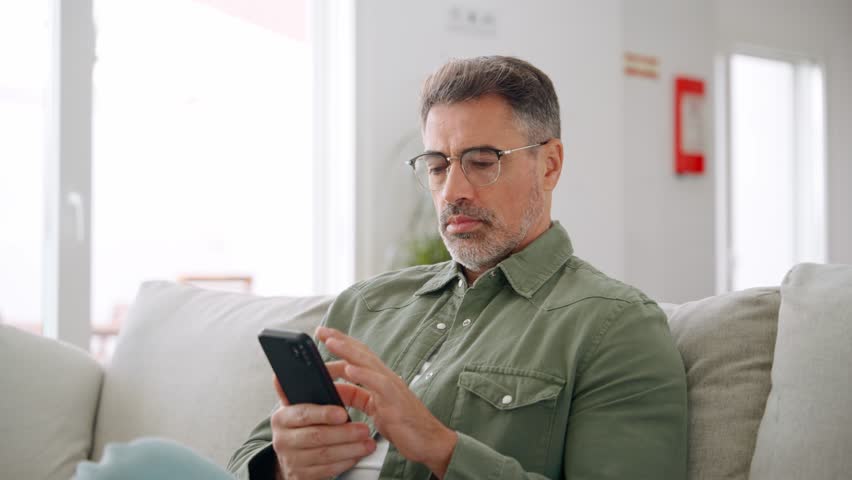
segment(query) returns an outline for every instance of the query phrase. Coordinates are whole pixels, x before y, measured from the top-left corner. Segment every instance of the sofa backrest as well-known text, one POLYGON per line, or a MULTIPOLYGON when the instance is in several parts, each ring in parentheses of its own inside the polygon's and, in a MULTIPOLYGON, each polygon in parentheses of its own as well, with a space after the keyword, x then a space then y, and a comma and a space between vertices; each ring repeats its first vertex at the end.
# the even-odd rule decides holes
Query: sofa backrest
MULTIPOLYGON (((139 436, 167 437, 185 444, 224 466, 233 451, 247 439, 249 431, 278 405, 272 386, 272 373, 255 338, 259 330, 269 326, 312 332, 331 303, 331 297, 264 297, 207 290, 165 282, 143 283, 106 372, 95 432, 93 458, 99 458, 106 443, 131 440, 139 436)), ((767 396, 779 301, 778 288, 745 290, 681 305, 664 304, 675 340, 686 365, 689 388, 690 424, 690 478, 746 478, 764 405, 767 396)))
MULTIPOLYGON (((794 301, 784 319, 785 357, 775 369, 776 347, 782 341, 779 308, 785 304, 778 287, 744 290, 679 305, 663 304, 674 339, 684 361, 689 389, 689 478, 747 479, 757 443, 761 466, 757 478, 777 478, 774 474, 794 467, 813 472, 840 472, 852 456, 842 454, 841 440, 852 441, 852 428, 829 421, 847 414, 826 409, 808 418, 821 429, 807 438, 824 440, 827 461, 807 462, 807 447, 785 439, 784 449, 801 452, 794 465, 767 454, 779 448, 774 433, 796 423, 784 418, 807 416, 810 398, 822 398, 825 405, 852 403, 852 377, 848 373, 852 341, 852 266, 812 266, 793 270, 784 285, 794 301), (782 412, 767 420, 763 415, 773 379, 805 374, 814 362, 838 367, 807 378, 808 390, 785 379, 784 388, 803 399, 794 406, 803 411, 786 413, 791 408, 776 397, 774 411, 782 412), (799 339, 811 338, 808 349, 799 348, 799 339), (815 390, 830 392, 822 397, 815 396, 815 390), (821 352, 820 345, 831 347, 821 352)), ((255 338, 260 329, 270 326, 312 332, 331 303, 331 297, 271 298, 211 291, 163 282, 144 283, 120 337, 111 365, 106 372, 96 425, 93 457, 98 459, 107 441, 128 441, 144 434, 171 438, 187 445, 225 466, 232 452, 243 443, 256 423, 265 418, 278 403, 272 388, 272 373, 255 338)))
POLYGON ((258 344, 257 334, 264 327, 287 328, 311 333, 320 322, 331 301, 330 297, 265 297, 214 291, 165 282, 150 282, 142 285, 117 342, 115 353, 106 371, 95 428, 93 459, 99 459, 106 443, 128 441, 140 436, 155 436, 169 438, 189 446, 221 465, 226 465, 232 453, 246 440, 251 429, 268 415, 278 403, 273 386, 273 374, 258 344))

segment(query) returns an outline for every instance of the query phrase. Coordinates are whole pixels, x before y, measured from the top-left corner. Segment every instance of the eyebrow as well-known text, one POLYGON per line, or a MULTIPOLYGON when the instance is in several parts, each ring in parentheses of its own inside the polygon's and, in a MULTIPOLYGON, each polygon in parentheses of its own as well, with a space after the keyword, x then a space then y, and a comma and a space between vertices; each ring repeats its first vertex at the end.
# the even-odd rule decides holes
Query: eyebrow
MULTIPOLYGON (((497 146, 487 144, 478 145, 469 147, 463 150, 459 155, 463 155, 468 152, 474 150, 482 149, 486 149, 498 151, 502 151, 502 149, 495 147, 497 146)), ((425 154, 437 154, 446 157, 447 155, 443 152, 436 150, 427 150, 422 153, 425 154)))

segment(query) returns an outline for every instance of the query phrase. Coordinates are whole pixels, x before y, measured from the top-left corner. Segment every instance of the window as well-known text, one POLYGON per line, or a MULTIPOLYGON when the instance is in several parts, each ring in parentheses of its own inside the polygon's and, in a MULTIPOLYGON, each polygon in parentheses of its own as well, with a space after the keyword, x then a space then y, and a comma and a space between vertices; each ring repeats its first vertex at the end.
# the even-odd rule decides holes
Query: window
POLYGON ((817 65, 803 60, 735 54, 730 58, 730 204, 729 250, 731 255, 730 286, 734 290, 763 285, 778 285, 786 272, 794 264, 805 261, 824 262, 826 257, 824 121, 823 73, 817 65))
POLYGON ((42 294, 44 206, 44 179, 46 91, 51 50, 47 2, 39 1, 27 2, 0 2, 0 138, 0 250, 0 323, 8 323, 35 332, 42 331, 42 294))
POLYGON ((91 4, 14 2, 14 7, 0 6, 0 125, 14 140, 0 142, 0 220, 4 232, 0 246, 0 317, 109 356, 109 339, 115 335, 141 281, 161 279, 270 295, 298 295, 335 292, 352 282, 354 269, 354 67, 351 56, 354 8, 350 1, 315 1, 245 2, 238 0, 96 0, 91 4))
POLYGON ((313 196, 312 45, 307 34, 308 18, 304 1, 265 2, 170 0, 136 1, 96 0, 95 17, 98 27, 96 67, 94 71, 93 155, 92 310, 94 332, 108 334, 115 329, 142 280, 202 280, 208 286, 241 280, 245 290, 268 295, 313 294, 313 196))

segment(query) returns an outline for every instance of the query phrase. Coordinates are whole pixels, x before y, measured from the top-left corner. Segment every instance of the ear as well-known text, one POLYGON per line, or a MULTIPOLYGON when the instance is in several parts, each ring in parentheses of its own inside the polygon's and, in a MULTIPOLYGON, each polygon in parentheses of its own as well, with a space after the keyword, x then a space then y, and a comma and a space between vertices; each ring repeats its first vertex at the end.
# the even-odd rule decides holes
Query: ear
POLYGON ((542 184, 545 191, 550 191, 554 190, 560 177, 563 163, 563 145, 560 139, 554 138, 544 145, 542 153, 545 157, 544 166, 542 174, 542 184))

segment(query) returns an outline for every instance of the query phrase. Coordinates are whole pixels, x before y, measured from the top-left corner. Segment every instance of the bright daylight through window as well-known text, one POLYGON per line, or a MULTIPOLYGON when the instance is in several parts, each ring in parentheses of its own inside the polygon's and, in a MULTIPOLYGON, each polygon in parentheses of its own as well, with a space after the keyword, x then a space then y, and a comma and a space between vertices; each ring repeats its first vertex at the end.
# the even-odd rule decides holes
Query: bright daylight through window
POLYGON ((0 2, 0 226, 0 322, 85 345, 91 323, 92 352, 105 359, 142 281, 167 280, 264 295, 303 295, 329 292, 351 282, 352 240, 348 235, 351 200, 351 148, 346 141, 347 114, 324 120, 337 103, 317 103, 317 92, 336 88, 334 99, 347 100, 348 90, 333 82, 350 82, 345 65, 330 56, 334 46, 351 44, 344 32, 348 14, 308 0, 245 2, 237 0, 93 0, 67 9, 65 2, 0 2), (317 148, 317 132, 334 128, 342 153, 327 147, 317 148), (85 257, 91 249, 91 285, 85 257), (333 27, 319 21, 328 17, 338 22, 333 27), (72 269, 62 257, 79 259, 72 269), (66 240, 74 243, 73 255, 65 246, 66 240), (89 122, 91 126, 91 162, 89 156, 89 122), (66 298, 78 308, 68 310, 66 298))
POLYGON ((97 59, 93 81, 93 221, 92 318, 94 332, 106 337, 116 330, 141 281, 149 279, 202 281, 208 286, 250 291, 261 294, 312 294, 312 222, 312 48, 307 31, 305 2, 283 2, 270 10, 260 10, 255 3, 178 0, 132 1, 96 0, 97 59))
POLYGON ((27 2, 0 2, 0 103, 0 323, 9 323, 33 332, 42 332, 42 300, 44 205, 44 161, 46 141, 46 91, 48 87, 48 70, 50 58, 50 38, 48 9, 46 1, 27 2))
POLYGON ((776 284, 793 265, 800 262, 826 262, 824 107, 822 70, 810 62, 759 57, 739 54, 731 58, 731 252, 733 256, 731 278, 733 290, 776 284))

